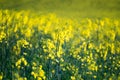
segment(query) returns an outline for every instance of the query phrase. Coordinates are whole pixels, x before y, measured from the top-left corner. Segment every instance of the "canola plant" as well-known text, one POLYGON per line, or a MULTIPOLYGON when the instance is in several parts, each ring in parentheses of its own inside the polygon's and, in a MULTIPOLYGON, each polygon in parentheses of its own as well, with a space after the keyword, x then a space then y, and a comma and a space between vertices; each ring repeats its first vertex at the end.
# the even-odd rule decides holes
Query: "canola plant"
POLYGON ((42 15, 37 16, 29 12, 23 11, 1 10, 0 11, 0 65, 0 80, 120 80, 120 20, 118 19, 103 18, 99 19, 91 19, 87 18, 79 20, 74 20, 58 17, 54 14, 50 14, 42 15))

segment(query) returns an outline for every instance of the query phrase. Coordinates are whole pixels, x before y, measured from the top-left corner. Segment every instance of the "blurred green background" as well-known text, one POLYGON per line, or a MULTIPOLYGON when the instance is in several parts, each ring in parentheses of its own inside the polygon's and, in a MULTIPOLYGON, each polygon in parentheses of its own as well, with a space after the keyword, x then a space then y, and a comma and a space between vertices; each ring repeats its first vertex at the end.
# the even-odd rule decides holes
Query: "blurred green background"
POLYGON ((82 18, 88 17, 89 18, 94 18, 99 17, 97 18, 105 17, 116 18, 120 18, 120 0, 18 0, 20 1, 16 0, 0 0, 0 9, 6 9, 23 10, 27 10, 34 11, 38 13, 56 13, 58 15, 66 17, 75 18, 75 17, 77 18, 81 17, 82 18))

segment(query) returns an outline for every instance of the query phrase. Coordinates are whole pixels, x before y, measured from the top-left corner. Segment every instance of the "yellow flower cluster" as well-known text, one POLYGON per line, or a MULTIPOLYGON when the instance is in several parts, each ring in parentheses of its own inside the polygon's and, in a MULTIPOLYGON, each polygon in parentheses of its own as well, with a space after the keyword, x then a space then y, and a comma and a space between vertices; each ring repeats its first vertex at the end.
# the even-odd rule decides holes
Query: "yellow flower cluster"
POLYGON ((25 48, 26 48, 26 46, 30 45, 28 44, 30 43, 23 39, 17 41, 17 46, 21 46, 25 48))
POLYGON ((6 36, 6 35, 3 31, 1 32, 0 33, 0 42, 2 42, 2 41, 6 36))
POLYGON ((23 57, 19 59, 15 64, 19 70, 21 66, 21 63, 25 64, 24 65, 24 66, 28 66, 26 65, 28 64, 25 58, 23 57))
POLYGON ((46 80, 45 73, 43 69, 42 71, 42 65, 41 65, 38 67, 36 67, 36 63, 34 61, 32 69, 34 70, 31 72, 31 74, 35 79, 40 80, 46 80))
POLYGON ((4 79, 3 78, 3 74, 4 73, 0 72, 0 80, 4 79))
POLYGON ((25 39, 21 39, 19 40, 18 40, 16 45, 13 46, 13 50, 16 55, 19 55, 21 52, 21 47, 25 48, 29 48, 28 49, 32 47, 32 44, 31 44, 27 41, 25 39))

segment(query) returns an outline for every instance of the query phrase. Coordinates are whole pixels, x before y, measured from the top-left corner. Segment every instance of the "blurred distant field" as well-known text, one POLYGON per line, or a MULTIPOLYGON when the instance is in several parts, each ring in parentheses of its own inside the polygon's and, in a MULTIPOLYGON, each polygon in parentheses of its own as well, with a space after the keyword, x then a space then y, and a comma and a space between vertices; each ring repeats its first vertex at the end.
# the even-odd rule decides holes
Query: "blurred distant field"
POLYGON ((6 9, 23 10, 29 10, 34 11, 38 13, 55 13, 60 16, 72 18, 74 17, 78 18, 82 18, 86 17, 90 18, 94 18, 99 17, 97 18, 105 17, 116 18, 120 18, 120 0, 19 0, 21 1, 13 0, 9 0, 11 1, 5 0, 0 0, 0 8, 2 9, 6 9))

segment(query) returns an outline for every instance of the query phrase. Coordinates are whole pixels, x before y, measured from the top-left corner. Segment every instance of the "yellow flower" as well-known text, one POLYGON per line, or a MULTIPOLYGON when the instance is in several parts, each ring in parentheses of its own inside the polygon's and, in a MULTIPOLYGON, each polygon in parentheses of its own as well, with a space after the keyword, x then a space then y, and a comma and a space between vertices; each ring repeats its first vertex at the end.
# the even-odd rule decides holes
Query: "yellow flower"
POLYGON ((34 72, 32 70, 31 75, 34 75, 34 72))
POLYGON ((19 55, 21 51, 20 47, 18 46, 13 46, 13 53, 14 51, 16 55, 19 55))
POLYGON ((40 65, 39 69, 41 70, 42 69, 42 65, 40 65))
POLYGON ((38 75, 34 72, 32 70, 31 75, 35 76, 34 77, 35 79, 38 75))
POLYGON ((18 27, 17 23, 14 29, 14 32, 17 32, 18 28, 18 27))
POLYGON ((71 80, 76 80, 75 77, 76 76, 71 76, 71 80))
POLYGON ((44 77, 44 72, 45 71, 41 70, 40 69, 39 76, 44 77))
POLYGON ((6 37, 6 35, 3 31, 1 32, 0 33, 0 42, 2 42, 2 39, 6 37))
POLYGON ((97 78, 98 77, 94 75, 93 78, 97 78))
POLYGON ((29 44, 29 42, 24 39, 19 40, 17 41, 17 45, 18 47, 21 46, 25 48, 27 48, 27 47, 29 44))
POLYGON ((23 61, 25 66, 27 65, 27 61, 25 60, 23 61))
POLYGON ((19 59, 16 63, 15 65, 18 66, 21 64, 21 59, 19 59))
POLYGON ((104 26, 104 21, 102 19, 100 22, 101 27, 102 26, 104 26))
POLYGON ((113 42, 111 45, 111 53, 114 54, 115 54, 115 47, 113 42))
POLYGON ((25 19, 23 21, 25 25, 28 21, 28 16, 26 16, 22 19, 25 19))
POLYGON ((32 62, 33 66, 34 66, 38 65, 34 62, 32 62))
POLYGON ((106 60, 107 54, 108 54, 107 49, 104 53, 104 58, 103 56, 104 60, 106 60))
POLYGON ((53 56, 50 52, 49 55, 49 57, 52 59, 54 59, 54 54, 53 56))
POLYGON ((53 68, 52 73, 55 73, 55 70, 53 68))
POLYGON ((27 80, 26 76, 24 79, 25 80, 27 80))
POLYGON ((27 28, 23 34, 24 34, 26 35, 24 36, 28 38, 32 36, 32 31, 29 27, 28 30, 27 28))
POLYGON ((27 63, 27 62, 25 58, 23 57, 22 56, 21 60, 24 64, 26 67, 27 63))
POLYGON ((113 80, 110 76, 109 80, 113 80))
POLYGON ((0 76, 0 80, 2 80, 3 76, 1 74, 0 76))
POLYGON ((40 78, 39 76, 37 80, 42 80, 41 76, 40 78))

